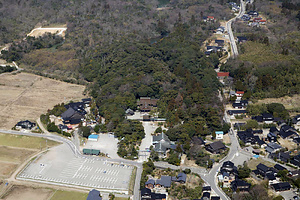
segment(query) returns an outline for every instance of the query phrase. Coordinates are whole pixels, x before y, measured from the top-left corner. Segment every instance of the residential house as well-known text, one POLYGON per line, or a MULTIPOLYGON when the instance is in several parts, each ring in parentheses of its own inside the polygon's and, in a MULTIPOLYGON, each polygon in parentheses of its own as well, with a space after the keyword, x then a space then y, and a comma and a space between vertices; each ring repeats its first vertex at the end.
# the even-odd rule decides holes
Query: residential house
MULTIPOLYGON (((243 43, 247 41, 247 37, 243 36, 238 36, 237 39, 238 39, 238 43, 243 43)), ((249 17, 249 19, 250 19, 250 18, 249 17)), ((248 21, 248 20, 247 19, 247 21, 248 21)))
POLYGON ((128 108, 125 112, 126 115, 134 115, 134 111, 132 109, 128 108))
POLYGON ((273 142, 273 143, 277 142, 277 138, 276 134, 275 134, 271 132, 270 131, 267 135, 267 138, 269 142, 273 142))
POLYGON ((222 164, 221 171, 227 171, 225 172, 233 173, 235 169, 234 163, 230 161, 226 161, 222 164))
POLYGON ((300 125, 300 115, 296 115, 294 118, 293 116, 292 123, 296 125, 300 125))
POLYGON ((232 104, 232 107, 238 109, 245 109, 247 106, 248 105, 248 101, 246 100, 240 100, 242 101, 237 101, 232 104))
POLYGON ((82 101, 86 106, 90 104, 92 99, 90 98, 85 98, 83 99, 82 100, 82 101))
POLYGON ((252 119, 257 121, 258 123, 262 123, 263 121, 263 117, 261 116, 252 116, 252 119))
POLYGON ((258 17, 259 15, 260 14, 256 11, 248 11, 250 12, 246 13, 252 17, 258 17))
POLYGON ((259 24, 263 25, 266 24, 266 20, 262 19, 259 21, 259 24))
POLYGON ((102 200, 102 198, 100 192, 100 191, 93 189, 89 192, 87 199, 85 200, 102 200))
POLYGON ((223 178, 223 186, 224 188, 228 188, 230 187, 232 182, 235 180, 235 176, 234 174, 230 174, 230 173, 224 171, 222 174, 223 178))
POLYGON ((148 112, 152 110, 153 108, 157 107, 157 105, 158 99, 152 99, 149 97, 139 97, 141 98, 137 101, 137 105, 141 112, 148 112))
POLYGON ((229 72, 218 72, 217 75, 218 79, 224 79, 225 77, 229 77, 229 72))
POLYGON ((236 96, 236 92, 234 91, 230 91, 229 94, 230 97, 232 97, 236 96))
POLYGON ((186 181, 187 175, 185 173, 181 172, 176 176, 178 177, 172 177, 172 181, 176 182, 185 183, 186 181))
POLYGON ((300 154, 299 154, 295 156, 290 160, 290 163, 296 166, 300 167, 300 154))
POLYGON ((225 42, 224 40, 215 40, 215 42, 220 48, 220 46, 223 47, 225 42))
POLYGON ((286 168, 281 165, 277 164, 275 164, 274 166, 274 170, 275 169, 279 171, 284 170, 288 170, 286 168))
POLYGON ((274 153, 282 149, 282 147, 278 144, 273 142, 269 142, 271 143, 268 143, 266 148, 264 149, 269 153, 274 153))
POLYGON ((229 110, 226 112, 230 115, 236 116, 241 115, 246 115, 247 113, 247 111, 245 110, 229 110))
POLYGON ((261 163, 257 165, 256 168, 255 173, 261 175, 262 177, 266 177, 267 174, 273 174, 277 171, 275 169, 271 167, 267 167, 267 166, 261 163))
POLYGON ((263 121, 264 123, 269 124, 273 123, 274 118, 272 114, 268 113, 263 113, 262 115, 263 121))
POLYGON ((69 131, 68 130, 68 126, 61 124, 59 124, 58 127, 59 129, 65 132, 69 131))
POLYGON ((159 187, 168 188, 171 186, 172 178, 171 176, 161 176, 161 178, 157 180, 156 179, 155 187, 161 188, 159 187))
POLYGON ((223 152, 226 148, 226 147, 221 141, 218 141, 208 144, 205 146, 206 150, 212 153, 218 153, 216 154, 223 152))
POLYGON ((300 143, 300 137, 298 136, 299 137, 294 137, 293 139, 293 143, 294 141, 298 146, 300 143))
POLYGON ((203 192, 211 192, 211 186, 204 186, 202 189, 203 192))
POLYGON ((290 155, 289 152, 279 152, 278 155, 278 159, 282 161, 283 162, 288 163, 290 159, 290 155))
POLYGON ((200 137, 194 136, 192 139, 192 143, 196 145, 205 145, 205 141, 200 137))
POLYGON ((19 121, 15 126, 16 129, 22 129, 20 128, 25 129, 29 129, 29 130, 33 129, 36 125, 37 124, 28 120, 24 120, 26 121, 19 121))
POLYGON ((279 134, 279 130, 275 127, 270 127, 269 133, 270 132, 274 134, 277 135, 279 134))
POLYGON ((223 138, 224 132, 222 131, 215 131, 217 141, 218 140, 222 140, 223 138))
POLYGON ((257 144, 258 140, 257 142, 258 139, 260 140, 258 136, 258 138, 256 137, 253 135, 252 131, 247 130, 245 131, 238 131, 237 134, 240 140, 244 142, 245 145, 252 145, 257 144))
POLYGON ((174 143, 175 142, 171 142, 168 137, 165 133, 162 133, 157 136, 153 136, 153 140, 152 144, 154 147, 154 149, 157 153, 158 151, 159 156, 164 157, 165 157, 168 150, 171 149, 175 149, 176 147, 174 143))
POLYGON ((236 91, 236 96, 238 97, 242 97, 244 95, 244 91, 236 91))
POLYGON ((295 137, 298 137, 298 135, 296 131, 293 127, 286 125, 282 125, 279 132, 280 137, 282 137, 284 139, 291 139, 295 137))
POLYGON ((251 18, 248 14, 244 14, 241 18, 242 20, 246 22, 250 20, 251 18))
POLYGON ((202 197, 201 199, 204 200, 210 200, 210 192, 203 192, 202 197))
POLYGON ((237 191, 242 192, 249 192, 251 184, 248 183, 242 180, 237 179, 231 183, 232 190, 235 192, 237 191))
POLYGON ((66 124, 78 124, 84 120, 84 115, 87 113, 82 112, 80 108, 77 107, 75 108, 71 106, 65 111, 65 112, 61 114, 62 120, 63 118, 63 123, 66 124))
POLYGON ((155 180, 151 179, 149 179, 145 184, 145 188, 152 189, 154 188, 155 184, 155 180))
POLYGON ((151 192, 151 189, 147 188, 143 188, 142 190, 141 188, 141 200, 166 200, 166 194, 162 194, 151 192))
POLYGON ((207 21, 211 21, 214 22, 215 20, 216 19, 212 16, 207 16, 207 21))
POLYGON ((283 182, 279 183, 273 184, 270 186, 277 192, 282 191, 286 191, 291 189, 291 187, 289 183, 287 182, 283 182))
POLYGON ((293 170, 295 171, 290 171, 288 175, 290 177, 294 178, 298 178, 300 174, 300 170, 293 170))

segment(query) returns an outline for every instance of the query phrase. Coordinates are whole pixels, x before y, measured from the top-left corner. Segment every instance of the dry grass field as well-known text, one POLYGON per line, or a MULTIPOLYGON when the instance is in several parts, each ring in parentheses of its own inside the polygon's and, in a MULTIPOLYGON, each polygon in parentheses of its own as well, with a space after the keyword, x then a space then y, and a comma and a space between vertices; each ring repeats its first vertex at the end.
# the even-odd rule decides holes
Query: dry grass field
POLYGON ((51 196, 53 192, 53 190, 49 189, 39 188, 35 188, 23 186, 13 186, 6 194, 3 200, 14 200, 18 199, 27 200, 48 200, 51 196))
POLYGON ((58 103, 67 102, 71 100, 79 100, 84 97, 83 92, 86 86, 71 84, 67 83, 43 77, 31 74, 25 73, 19 73, 15 75, 11 74, 3 74, 0 79, 0 125, 0 129, 11 129, 18 121, 23 120, 36 120, 40 115, 44 113, 58 103))
POLYGON ((42 36, 42 35, 46 33, 57 34, 62 35, 60 36, 65 37, 65 33, 67 28, 66 29, 66 25, 60 25, 59 27, 53 26, 41 27, 33 29, 28 35, 27 33, 27 36, 36 37, 42 36))
POLYGON ((300 96, 299 94, 297 95, 293 95, 292 97, 288 96, 286 96, 279 98, 268 98, 261 100, 260 99, 257 103, 261 104, 263 103, 267 104, 274 103, 280 103, 284 105, 287 110, 296 109, 300 109, 300 96))
POLYGON ((273 167, 274 165, 274 164, 264 160, 261 158, 257 158, 259 159, 252 159, 248 162, 247 163, 248 166, 251 170, 255 170, 257 165, 260 163, 261 163, 269 167, 273 167))

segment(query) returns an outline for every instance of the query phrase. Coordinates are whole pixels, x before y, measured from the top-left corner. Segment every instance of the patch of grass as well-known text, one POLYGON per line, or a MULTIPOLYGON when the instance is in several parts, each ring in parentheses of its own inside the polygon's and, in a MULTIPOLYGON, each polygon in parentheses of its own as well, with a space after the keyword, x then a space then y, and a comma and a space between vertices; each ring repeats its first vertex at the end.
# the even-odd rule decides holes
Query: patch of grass
POLYGON ((134 167, 134 168, 131 175, 129 185, 129 195, 132 195, 134 190, 135 180, 136 179, 137 167, 134 167))
POLYGON ((59 190, 57 191, 56 191, 50 200, 86 200, 88 195, 88 193, 84 193, 72 191, 65 191, 59 190))
POLYGON ((13 135, 0 133, 0 145, 7 146, 23 148, 36 149, 43 149, 47 147, 51 147, 59 144, 60 143, 51 140, 47 140, 43 138, 33 137, 18 135, 13 135))
POLYGON ((115 197, 114 200, 127 200, 131 198, 119 197, 115 197))
POLYGON ((292 57, 280 54, 278 54, 274 53, 274 49, 272 49, 272 47, 261 43, 249 41, 248 41, 244 44, 243 45, 244 50, 245 48, 245 52, 239 56, 239 59, 245 61, 250 61, 256 64, 267 62, 279 61, 290 60, 292 59, 292 57))
POLYGON ((256 169, 256 166, 260 163, 261 163, 269 167, 273 167, 275 165, 272 163, 264 160, 261 158, 257 158, 259 159, 252 159, 247 163, 248 167, 252 170, 256 169))
POLYGON ((29 150, 21 149, 12 148, 4 146, 0 146, 0 160, 3 161, 18 163, 23 161, 28 157, 37 151, 33 150, 29 150))

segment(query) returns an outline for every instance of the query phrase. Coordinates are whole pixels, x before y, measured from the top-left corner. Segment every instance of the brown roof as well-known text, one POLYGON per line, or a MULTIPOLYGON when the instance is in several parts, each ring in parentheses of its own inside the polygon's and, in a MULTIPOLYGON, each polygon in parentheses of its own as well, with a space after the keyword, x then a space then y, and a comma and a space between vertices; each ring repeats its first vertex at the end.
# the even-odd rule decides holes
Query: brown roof
POLYGON ((228 77, 229 76, 229 72, 218 72, 217 75, 219 77, 223 77, 227 76, 228 77))
POLYGON ((140 108, 142 110, 151 110, 153 106, 157 106, 157 103, 158 99, 152 99, 149 97, 141 97, 140 100, 138 100, 137 104, 140 108))

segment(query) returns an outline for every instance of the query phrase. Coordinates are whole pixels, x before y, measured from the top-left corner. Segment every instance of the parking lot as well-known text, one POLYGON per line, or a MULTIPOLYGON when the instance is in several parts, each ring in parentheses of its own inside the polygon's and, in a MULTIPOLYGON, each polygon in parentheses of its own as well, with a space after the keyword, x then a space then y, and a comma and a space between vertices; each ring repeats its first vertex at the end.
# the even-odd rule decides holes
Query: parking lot
POLYGON ((121 158, 117 155, 118 147, 118 139, 113 136, 115 135, 111 134, 99 134, 99 136, 98 141, 87 141, 83 148, 91 149, 95 149, 100 150, 101 154, 102 153, 108 154, 109 157, 115 159, 121 158))
POLYGON ((45 154, 35 160, 21 172, 18 176, 19 179, 23 179, 30 180, 67 185, 81 186, 91 188, 105 189, 116 190, 127 194, 130 177, 134 166, 117 163, 113 163, 106 160, 95 157, 89 158, 82 158, 84 157, 76 158, 66 145, 61 145, 54 148, 45 154))

